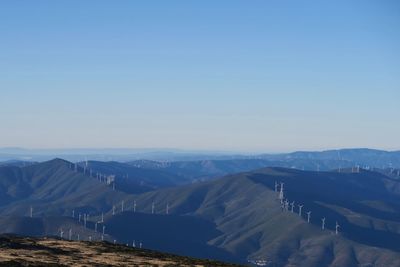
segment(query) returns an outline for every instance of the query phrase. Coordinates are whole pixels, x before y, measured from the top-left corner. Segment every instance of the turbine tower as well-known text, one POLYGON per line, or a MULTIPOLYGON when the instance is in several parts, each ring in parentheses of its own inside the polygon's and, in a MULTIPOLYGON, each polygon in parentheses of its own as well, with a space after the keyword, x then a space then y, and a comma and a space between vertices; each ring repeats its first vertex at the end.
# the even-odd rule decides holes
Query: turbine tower
POLYGON ((294 212, 294 208, 295 202, 294 200, 291 204, 291 212, 293 213, 294 212))
POLYGON ((335 230, 335 234, 338 235, 338 229, 340 226, 336 220, 335 230))
POLYGON ((113 205, 112 211, 112 215, 115 215, 115 205, 113 205))
POLYGON ((303 205, 298 205, 299 209, 299 215, 301 218, 302 214, 302 209, 303 205))
POLYGON ((167 201, 166 209, 166 213, 168 216, 169 212, 169 204, 167 201))
POLYGON ((105 222, 104 221, 104 213, 102 211, 101 223, 105 222))
POLYGON ((61 227, 60 232, 60 237, 62 240, 64 232, 63 231, 61 227))
POLYGON ((307 222, 310 223, 311 211, 308 211, 307 214, 307 222))
POLYGON ((74 218, 75 212, 76 211, 72 210, 72 218, 74 218))
POLYGON ((134 214, 136 211, 136 200, 134 200, 133 209, 134 214))
POLYGON ((276 180, 275 183, 275 192, 277 192, 278 184, 276 180))
POLYGON ((105 225, 103 225, 102 230, 101 240, 104 241, 105 229, 105 225))
POLYGON ((124 212, 124 202, 122 199, 121 208, 121 212, 124 212))
POLYGON ((151 213, 154 214, 154 210, 155 206, 154 202, 152 202, 152 206, 151 213))
POLYGON ((69 232, 69 240, 72 240, 72 230, 70 227, 69 232))
POLYGON ((284 197, 284 191, 283 193, 284 188, 284 184, 285 183, 281 182, 280 192, 279 195, 279 199, 282 205, 284 197))
POLYGON ((95 232, 97 232, 97 225, 98 223, 96 221, 95 226, 95 232))
POLYGON ((324 217, 321 219, 322 223, 322 230, 326 229, 325 228, 325 222, 326 218, 324 217))
POLYGON ((30 216, 32 219, 33 215, 33 208, 34 207, 30 206, 30 216))

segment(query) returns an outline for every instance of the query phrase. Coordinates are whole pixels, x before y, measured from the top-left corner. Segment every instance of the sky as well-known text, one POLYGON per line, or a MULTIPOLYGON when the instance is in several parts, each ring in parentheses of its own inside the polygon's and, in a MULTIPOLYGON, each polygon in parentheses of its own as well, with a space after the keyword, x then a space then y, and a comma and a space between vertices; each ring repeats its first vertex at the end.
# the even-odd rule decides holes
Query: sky
POLYGON ((50 148, 166 148, 258 152, 282 152, 298 150, 318 150, 349 147, 365 147, 392 150, 400 149, 400 1, 339 1, 222 1, 152 1, 106 1, 98 0, 72 1, 39 1, 2 0, 0 4, 0 147, 50 148))

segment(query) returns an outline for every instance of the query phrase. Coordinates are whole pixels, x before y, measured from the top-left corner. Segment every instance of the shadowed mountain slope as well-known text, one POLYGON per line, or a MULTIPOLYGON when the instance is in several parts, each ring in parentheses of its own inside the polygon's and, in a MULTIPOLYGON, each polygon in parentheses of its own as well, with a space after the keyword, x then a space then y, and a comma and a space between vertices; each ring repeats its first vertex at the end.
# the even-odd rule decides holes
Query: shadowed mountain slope
MULTIPOLYGON (((170 203, 172 214, 197 216, 214 223, 222 234, 208 242, 243 258, 267 258, 272 265, 283 266, 294 264, 298 266, 355 266, 372 262, 379 263, 383 266, 399 266, 400 236, 400 196, 398 192, 399 182, 377 173, 364 171, 357 173, 317 172, 307 172, 289 169, 269 168, 252 172, 229 176, 213 181, 175 188, 146 193, 139 197, 138 202, 148 207, 150 202, 159 203, 170 203), (294 207, 294 212, 282 210, 275 191, 275 181, 283 182, 285 186, 285 196, 291 201, 304 205, 301 218, 298 214, 299 210, 298 206, 294 207), (340 235, 334 234, 336 220, 340 226, 340 235), (326 216, 326 230, 321 230, 321 220, 326 216), (311 211, 311 221, 307 224, 306 211, 311 211)), ((164 206, 159 204, 158 212, 163 212, 164 206)))

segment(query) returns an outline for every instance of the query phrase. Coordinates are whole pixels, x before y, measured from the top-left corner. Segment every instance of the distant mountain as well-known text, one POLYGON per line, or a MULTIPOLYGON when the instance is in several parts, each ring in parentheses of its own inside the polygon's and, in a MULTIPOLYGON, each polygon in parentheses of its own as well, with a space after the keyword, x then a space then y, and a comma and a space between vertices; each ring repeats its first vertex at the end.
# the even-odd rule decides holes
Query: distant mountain
POLYGON ((266 167, 282 167, 303 170, 318 171, 326 171, 353 167, 358 166, 368 169, 389 169, 392 176, 400 178, 400 173, 392 170, 398 165, 400 169, 400 152, 390 152, 378 150, 364 149, 345 149, 341 150, 334 150, 319 152, 296 152, 287 154, 265 155, 260 155, 253 158, 222 159, 214 160, 180 161, 167 162, 163 161, 138 160, 127 163, 133 166, 144 169, 150 169, 163 170, 164 172, 183 177, 191 181, 202 181, 217 177, 235 173, 253 170, 266 167))
POLYGON ((63 158, 73 162, 82 161, 87 159, 101 161, 121 161, 119 162, 146 159, 150 160, 167 161, 191 160, 214 159, 225 159, 242 158, 246 156, 238 154, 231 155, 233 153, 214 151, 203 151, 171 149, 164 149, 158 148, 150 149, 117 149, 113 148, 95 149, 34 149, 12 148, 0 148, 0 161, 13 160, 46 161, 55 158, 63 158))
POLYGON ((8 160, 6 161, 0 162, 0 167, 3 166, 11 166, 20 167, 24 167, 38 163, 36 162, 28 161, 16 160, 8 160))
POLYGON ((176 173, 167 172, 161 169, 145 168, 141 168, 128 164, 117 162, 88 161, 79 163, 79 166, 88 168, 88 169, 92 170, 93 177, 99 173, 106 175, 115 175, 118 190, 130 193, 138 193, 152 190, 164 187, 168 187, 192 182, 187 178, 176 173))
POLYGON ((46 149, 40 150, 36 149, 6 148, 0 148, 0 161, 12 160, 33 161, 45 161, 56 157, 66 159, 74 162, 83 161, 87 159, 99 161, 115 161, 124 162, 140 160, 148 160, 164 162, 186 161, 191 161, 240 160, 244 159, 253 160, 266 160, 270 162, 281 162, 276 166, 288 167, 292 166, 299 169, 312 170, 325 170, 334 168, 358 165, 364 167, 368 166, 378 168, 400 168, 400 151, 387 151, 371 149, 345 149, 321 151, 304 151, 289 153, 267 154, 244 154, 228 152, 210 151, 193 151, 166 149, 46 149))
POLYGON ((330 150, 318 152, 295 152, 286 154, 270 155, 261 155, 261 157, 265 159, 284 160, 302 159, 326 161, 330 161, 334 160, 339 161, 345 161, 350 162, 354 165, 366 166, 378 168, 386 168, 391 167, 400 168, 400 151, 387 151, 363 148, 358 149, 348 149, 330 150))

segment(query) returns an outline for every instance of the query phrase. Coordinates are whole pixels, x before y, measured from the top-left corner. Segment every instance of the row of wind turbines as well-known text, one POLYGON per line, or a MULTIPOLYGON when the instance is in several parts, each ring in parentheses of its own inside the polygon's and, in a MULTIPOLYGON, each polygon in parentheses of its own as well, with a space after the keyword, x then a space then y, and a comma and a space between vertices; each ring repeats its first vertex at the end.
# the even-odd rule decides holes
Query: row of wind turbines
MULTIPOLYGON (((289 204, 290 206, 290 212, 294 213, 295 201, 293 201, 290 203, 288 199, 285 199, 284 194, 284 184, 282 181, 279 185, 275 180, 275 191, 278 195, 278 198, 280 202, 282 211, 289 211, 289 204), (280 188, 278 193, 278 187, 280 188)), ((301 218, 302 216, 302 210, 304 206, 303 204, 298 204, 298 214, 301 218)), ((321 229, 325 231, 325 228, 326 218, 324 217, 322 218, 321 219, 321 229)), ((338 235, 340 226, 336 220, 335 227, 335 234, 338 235)), ((306 211, 307 217, 307 223, 310 223, 311 217, 311 211, 306 211)))
MULTIPOLYGON (((116 182, 116 178, 115 180, 116 175, 109 175, 98 172, 95 173, 92 169, 89 168, 88 160, 87 162, 86 160, 82 167, 77 163, 70 163, 69 166, 70 169, 77 173, 80 172, 80 168, 83 168, 83 175, 88 175, 89 177, 97 179, 100 182, 105 184, 109 186, 112 186, 113 190, 115 190, 116 182)), ((128 178, 128 174, 126 174, 126 178, 128 178)))
MULTIPOLYGON (((94 216, 87 213, 76 213, 74 208, 71 213, 71 217, 77 220, 85 229, 88 228, 88 222, 94 223, 94 229, 95 235, 100 235, 100 240, 104 242, 106 235, 106 226, 104 223, 104 212, 101 213, 101 216, 97 215, 94 216), (91 217, 100 218, 99 220, 91 221, 90 220, 91 217)), ((116 215, 117 213, 121 213, 127 211, 137 212, 137 203, 134 199, 131 206, 131 210, 126 204, 126 203, 123 199, 119 205, 113 205, 111 210, 109 211, 112 216, 116 215), (116 208, 119 206, 119 209, 116 208)), ((73 234, 73 229, 69 228, 67 237, 64 235, 65 233, 63 228, 59 228, 59 234, 60 238, 66 238, 69 240, 74 240, 78 241, 82 240, 79 231, 75 231, 75 234, 73 234)), ((156 206, 153 200, 151 207, 151 214, 156 214, 156 206)), ((167 216, 170 212, 170 206, 168 202, 166 204, 165 213, 167 216)), ((33 206, 30 206, 29 215, 32 219, 34 214, 33 206)), ((87 238, 88 241, 94 241, 96 238, 96 236, 88 235, 87 238)), ((134 239, 132 242, 132 247, 136 247, 136 243, 134 239)), ((139 242, 138 247, 142 248, 143 244, 142 242, 139 242)), ((116 243, 116 240, 113 240, 114 244, 116 243)), ((128 246, 128 242, 126 245, 128 246)))

